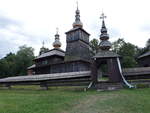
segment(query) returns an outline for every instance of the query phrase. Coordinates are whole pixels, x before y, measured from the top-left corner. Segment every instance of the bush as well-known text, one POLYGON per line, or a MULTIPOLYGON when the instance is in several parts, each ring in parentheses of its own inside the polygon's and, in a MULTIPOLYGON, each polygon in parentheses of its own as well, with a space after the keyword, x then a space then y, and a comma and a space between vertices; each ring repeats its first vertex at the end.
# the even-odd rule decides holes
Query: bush
POLYGON ((149 88, 150 86, 149 84, 137 84, 136 87, 139 88, 149 88))

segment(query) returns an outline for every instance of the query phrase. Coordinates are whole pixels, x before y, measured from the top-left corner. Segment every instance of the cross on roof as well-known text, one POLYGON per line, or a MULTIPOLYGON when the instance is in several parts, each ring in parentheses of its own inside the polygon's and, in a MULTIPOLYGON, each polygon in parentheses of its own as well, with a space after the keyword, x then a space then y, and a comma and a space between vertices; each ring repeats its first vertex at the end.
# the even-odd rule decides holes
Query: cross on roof
POLYGON ((59 28, 57 26, 56 30, 56 34, 58 34, 59 28))
POLYGON ((42 44, 44 48, 44 43, 45 45, 44 40, 42 43, 42 44))
POLYGON ((105 13, 102 13, 100 19, 104 20, 106 17, 104 14, 105 13))
POLYGON ((77 7, 78 10, 78 1, 76 1, 77 7))

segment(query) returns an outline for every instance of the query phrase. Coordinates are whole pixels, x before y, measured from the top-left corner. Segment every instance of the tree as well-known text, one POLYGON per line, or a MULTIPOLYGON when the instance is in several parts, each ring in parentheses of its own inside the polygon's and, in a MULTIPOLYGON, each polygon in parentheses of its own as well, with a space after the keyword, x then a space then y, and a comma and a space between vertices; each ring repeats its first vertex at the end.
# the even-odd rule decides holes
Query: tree
POLYGON ((136 46, 128 42, 128 43, 123 40, 125 39, 118 39, 118 40, 112 43, 112 50, 118 54, 122 56, 122 63, 123 67, 133 67, 137 66, 137 63, 135 57, 136 59, 138 52, 139 54, 139 48, 136 46))
POLYGON ((147 50, 150 50, 150 38, 149 38, 146 43, 146 46, 147 50))
POLYGON ((16 58, 15 54, 11 53, 10 53, 5 56, 7 57, 4 57, 4 58, 0 60, 0 73, 1 77, 7 76, 11 76, 12 72, 14 75, 15 71, 15 59, 16 61, 15 57, 16 58))
POLYGON ((99 40, 94 38, 94 39, 90 41, 90 45, 93 52, 95 54, 98 52, 99 48, 99 40))
POLYGON ((26 47, 25 45, 20 47, 19 48, 19 52, 18 50, 17 54, 10 53, 6 55, 7 56, 1 59, 0 60, 0 77, 16 76, 17 75, 26 75, 27 73, 27 67, 32 65, 33 63, 34 55, 33 51, 34 51, 32 47, 26 47))
POLYGON ((120 49, 125 43, 124 39, 120 39, 120 37, 118 40, 112 43, 112 50, 117 53, 121 50, 120 49))
POLYGON ((40 50, 39 55, 40 55, 47 52, 48 50, 49 52, 49 49, 44 47, 41 47, 40 50))
POLYGON ((148 39, 146 43, 146 46, 143 48, 138 48, 138 55, 136 56, 139 56, 149 51, 150 51, 150 39, 148 39))
POLYGON ((24 46, 19 47, 19 50, 16 55, 16 60, 17 58, 16 63, 16 67, 17 75, 23 75, 27 74, 27 67, 31 66, 33 64, 34 54, 34 49, 31 47, 26 47, 26 45, 22 45, 24 46))
POLYGON ((2 59, 0 61, 0 78, 2 78, 6 76, 7 75, 6 71, 7 73, 8 68, 6 64, 7 64, 6 60, 2 59))

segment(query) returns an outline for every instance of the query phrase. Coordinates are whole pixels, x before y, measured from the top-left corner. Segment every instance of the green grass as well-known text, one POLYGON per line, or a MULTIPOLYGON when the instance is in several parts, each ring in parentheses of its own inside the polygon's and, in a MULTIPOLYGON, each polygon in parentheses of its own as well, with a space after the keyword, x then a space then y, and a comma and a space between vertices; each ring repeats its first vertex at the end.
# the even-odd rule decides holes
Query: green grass
POLYGON ((62 87, 64 88, 52 88, 47 91, 41 90, 36 89, 34 86, 26 87, 22 87, 18 86, 11 90, 0 90, 0 113, 150 113, 150 88, 140 89, 125 89, 117 91, 103 91, 105 92, 89 91, 85 92, 79 88, 70 87, 68 88, 62 87))
POLYGON ((102 77, 98 78, 98 81, 108 81, 110 79, 107 77, 102 77))

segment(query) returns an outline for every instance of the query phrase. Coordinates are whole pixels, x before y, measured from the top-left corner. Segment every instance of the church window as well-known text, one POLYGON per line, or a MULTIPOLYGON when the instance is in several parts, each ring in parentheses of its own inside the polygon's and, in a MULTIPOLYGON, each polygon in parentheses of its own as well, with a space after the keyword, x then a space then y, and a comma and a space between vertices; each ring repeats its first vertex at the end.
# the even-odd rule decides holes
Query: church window
POLYGON ((43 66, 44 65, 48 64, 48 62, 49 61, 45 60, 43 61, 42 62, 43 66))

